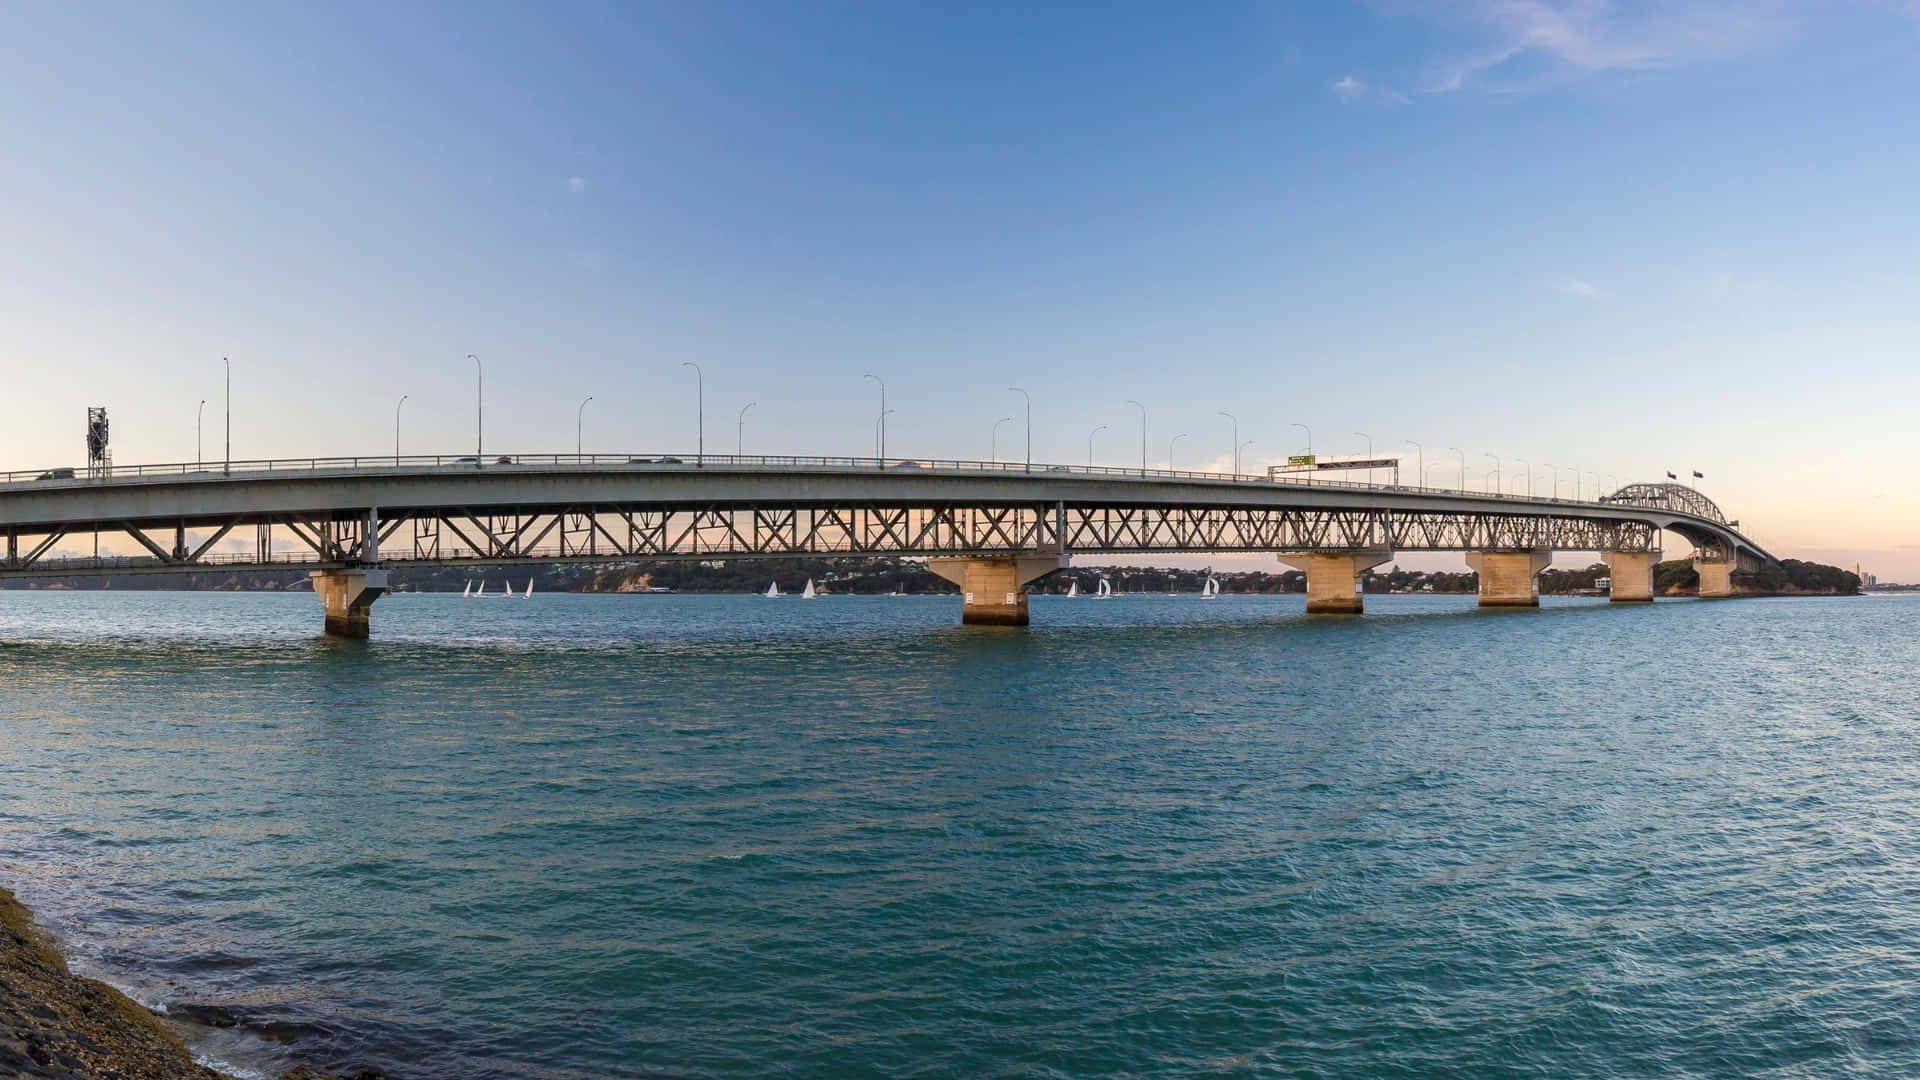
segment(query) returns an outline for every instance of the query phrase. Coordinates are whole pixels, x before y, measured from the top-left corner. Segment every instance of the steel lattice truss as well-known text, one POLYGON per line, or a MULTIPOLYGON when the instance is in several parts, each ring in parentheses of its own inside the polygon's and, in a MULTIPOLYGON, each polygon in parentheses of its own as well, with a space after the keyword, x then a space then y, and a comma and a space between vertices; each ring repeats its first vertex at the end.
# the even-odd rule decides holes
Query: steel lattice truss
POLYGON ((372 522, 365 518, 248 517, 208 529, 175 527, 170 544, 155 540, 148 528, 122 522, 111 528, 132 538, 151 554, 140 558, 50 558, 63 534, 25 538, 9 534, 2 574, 346 565, 371 562, 394 565, 751 557, 992 555, 1040 551, 1096 554, 1391 550, 1535 550, 1655 551, 1658 531, 1646 522, 1525 514, 1281 508, 1215 508, 1014 503, 856 504, 813 506, 728 505, 686 506, 587 505, 520 510, 476 509, 387 510, 372 522), (241 527, 254 529, 253 551, 213 552, 216 545, 241 527))
POLYGON ((1691 487, 1676 483, 1637 483, 1628 485, 1600 500, 1605 503, 1649 508, 1681 512, 1722 524, 1729 524, 1724 512, 1711 500, 1691 487))

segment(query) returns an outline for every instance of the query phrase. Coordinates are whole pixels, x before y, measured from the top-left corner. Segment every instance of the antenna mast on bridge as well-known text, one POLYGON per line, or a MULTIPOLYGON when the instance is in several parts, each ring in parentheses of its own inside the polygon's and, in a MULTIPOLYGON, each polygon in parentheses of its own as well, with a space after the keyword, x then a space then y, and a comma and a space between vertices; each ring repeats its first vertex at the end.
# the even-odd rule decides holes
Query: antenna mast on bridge
POLYGON ((88 407, 87 440, 87 469, 90 476, 105 476, 111 467, 111 455, 109 447, 109 425, 106 407, 101 406, 88 407))

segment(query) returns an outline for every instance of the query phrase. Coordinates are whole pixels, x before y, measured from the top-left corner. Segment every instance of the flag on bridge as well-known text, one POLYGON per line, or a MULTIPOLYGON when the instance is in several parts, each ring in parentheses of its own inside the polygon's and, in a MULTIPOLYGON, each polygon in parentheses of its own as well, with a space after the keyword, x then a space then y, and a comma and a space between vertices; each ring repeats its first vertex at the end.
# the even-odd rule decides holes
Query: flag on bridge
POLYGON ((1676 474, 1671 471, 1667 471, 1666 474, 1667 478, 1671 480, 1677 480, 1676 474))
POLYGON ((1693 478, 1698 479, 1703 479, 1703 474, 1696 470, 1692 472, 1693 478))

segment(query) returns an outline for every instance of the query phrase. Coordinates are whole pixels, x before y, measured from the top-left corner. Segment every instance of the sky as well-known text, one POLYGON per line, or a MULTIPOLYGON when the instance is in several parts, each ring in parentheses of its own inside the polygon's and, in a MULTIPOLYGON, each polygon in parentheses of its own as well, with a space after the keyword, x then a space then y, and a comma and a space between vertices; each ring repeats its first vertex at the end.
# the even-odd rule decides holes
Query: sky
POLYGON ((1704 473, 1699 486, 1769 550, 1920 581, 1920 499, 1912 482, 1920 385, 1920 3, 1891 0, 1519 0, 1026 4, 13 4, 0 40, 0 470, 81 463, 87 406, 108 406, 120 464, 221 458, 227 358, 234 459, 391 453, 398 399, 403 452, 472 452, 478 355, 489 454, 572 451, 642 453, 693 450, 698 438, 694 361, 703 370, 706 448, 754 453, 869 454, 885 379, 889 454, 947 458, 1024 457, 1024 387, 1032 397, 1033 460, 1103 464, 1138 465, 1144 403, 1148 464, 1225 468, 1237 426, 1247 472, 1308 448, 1324 454, 1402 454, 1434 484, 1516 483, 1531 468, 1536 492, 1704 473))

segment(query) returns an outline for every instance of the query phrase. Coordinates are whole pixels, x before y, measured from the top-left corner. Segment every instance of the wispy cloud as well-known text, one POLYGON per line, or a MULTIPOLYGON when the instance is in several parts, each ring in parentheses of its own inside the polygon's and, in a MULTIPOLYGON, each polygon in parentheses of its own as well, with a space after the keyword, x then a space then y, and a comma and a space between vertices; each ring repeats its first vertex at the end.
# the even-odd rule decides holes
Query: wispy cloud
POLYGON ((1331 85, 1331 91, 1342 103, 1355 104, 1377 104, 1402 105, 1409 104, 1410 100, 1403 94, 1388 87, 1371 85, 1351 73, 1331 85))
POLYGON ((575 175, 568 178, 567 185, 569 191, 576 194, 583 192, 587 186, 587 182, 585 178, 579 175, 575 175))
POLYGON ((1565 294, 1584 298, 1596 298, 1602 295, 1602 291, 1598 287, 1587 281, 1575 279, 1571 279, 1555 283, 1553 288, 1565 294))
POLYGON ((1486 47, 1434 61, 1421 87, 1427 92, 1442 93, 1476 87, 1508 92, 1593 73, 1673 68, 1714 62, 1751 52, 1777 39, 1789 25, 1789 0, 1684 0, 1667 3, 1623 3, 1618 0, 1464 0, 1450 9, 1490 32, 1486 47))

